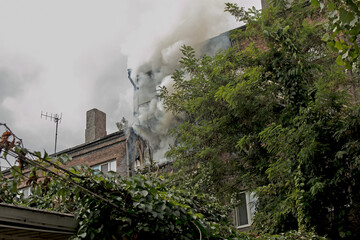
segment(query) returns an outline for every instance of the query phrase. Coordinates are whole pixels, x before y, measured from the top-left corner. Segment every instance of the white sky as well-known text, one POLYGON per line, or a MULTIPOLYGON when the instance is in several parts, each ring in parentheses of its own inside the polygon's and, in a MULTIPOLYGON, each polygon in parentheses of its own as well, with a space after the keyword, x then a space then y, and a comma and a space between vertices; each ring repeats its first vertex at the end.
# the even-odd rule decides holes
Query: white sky
MULTIPOLYGON (((127 78, 126 68, 130 67, 134 68, 150 57, 154 45, 167 35, 176 33, 176 28, 189 18, 200 18, 203 11, 213 11, 215 15, 223 15, 224 23, 212 36, 239 26, 228 13, 223 13, 225 0, 23 0, 0 0, 0 122, 5 123, 23 140, 25 146, 33 150, 45 150, 51 154, 54 148, 55 126, 54 122, 40 118, 41 111, 51 113, 62 113, 63 119, 59 126, 58 145, 57 149, 60 150, 84 143, 85 129, 85 115, 87 110, 97 108, 107 113, 107 132, 111 133, 117 130, 115 125, 123 116, 132 121, 132 87, 127 78)), ((261 0, 235 0, 240 6, 260 8, 261 0)))

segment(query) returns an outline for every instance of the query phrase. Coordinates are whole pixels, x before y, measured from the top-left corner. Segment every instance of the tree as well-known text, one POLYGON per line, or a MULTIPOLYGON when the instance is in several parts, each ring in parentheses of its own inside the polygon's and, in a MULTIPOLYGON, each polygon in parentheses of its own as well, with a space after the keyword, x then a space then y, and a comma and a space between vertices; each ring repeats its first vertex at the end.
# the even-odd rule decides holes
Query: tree
POLYGON ((281 236, 272 236, 268 235, 260 236, 237 232, 228 221, 226 208, 222 207, 212 198, 206 195, 196 194, 169 186, 166 181, 159 179, 142 176, 136 176, 125 179, 113 172, 105 174, 85 166, 81 166, 67 170, 62 167, 63 163, 70 160, 67 156, 51 157, 44 153, 28 151, 9 129, 2 134, 0 145, 1 158, 5 159, 9 156, 16 157, 18 162, 31 168, 28 176, 20 166, 11 167, 12 178, 6 178, 0 172, 0 202, 22 205, 74 214, 79 223, 78 233, 72 239, 191 239, 231 239, 236 240, 245 239, 249 240, 254 239, 301 239, 305 237, 322 240, 322 238, 306 233, 291 232, 281 236), (25 182, 32 187, 32 195, 26 197, 17 191, 18 183, 25 182))
POLYGON ((7 178, 0 174, 0 202, 14 203, 43 209, 47 209, 74 214, 79 223, 79 228, 75 239, 203 239, 214 239, 233 238, 239 236, 233 228, 228 226, 228 221, 225 208, 220 207, 217 203, 207 196, 180 190, 167 186, 164 180, 141 176, 124 179, 115 173, 104 174, 85 166, 81 166, 67 170, 62 167, 65 162, 70 160, 67 156, 51 157, 45 153, 31 152, 22 146, 21 141, 8 129, 2 135, 0 144, 1 158, 5 159, 9 156, 15 157, 22 167, 16 165, 11 168, 12 178, 7 178), (21 182, 31 186, 33 194, 26 198, 17 192, 17 188, 21 182), (24 166, 31 167, 27 176, 23 171, 24 166))
POLYGON ((233 4, 228 4, 226 9, 238 19, 246 22, 246 29, 232 32, 234 47, 211 57, 196 58, 193 48, 184 46, 180 69, 173 74, 175 92, 170 94, 163 87, 161 95, 169 112, 188 116, 186 121, 171 132, 178 140, 167 154, 174 159, 179 171, 175 178, 178 184, 203 192, 210 192, 229 202, 236 192, 245 189, 256 192, 259 199, 254 227, 256 231, 274 233, 291 229, 310 230, 336 238, 355 238, 360 236, 359 192, 359 157, 358 150, 359 107, 355 93, 348 90, 353 83, 351 77, 343 66, 338 65, 337 54, 327 47, 323 37, 327 30, 325 26, 327 13, 309 5, 307 1, 294 1, 290 4, 281 0, 273 1, 270 7, 261 13, 254 10, 247 12, 233 4))
POLYGON ((336 61, 340 66, 344 66, 348 72, 351 85, 351 91, 354 96, 354 101, 359 102, 358 96, 359 80, 360 50, 359 46, 360 42, 359 36, 360 26, 360 11, 359 9, 360 5, 359 1, 348 0, 344 1, 343 0, 335 1, 331 0, 327 1, 321 0, 313 0, 312 4, 316 7, 320 8, 325 14, 329 21, 327 25, 327 33, 324 33, 323 40, 327 42, 328 47, 338 54, 336 61))
POLYGON ((359 64, 359 43, 358 34, 360 30, 360 23, 359 19, 360 11, 359 9, 360 5, 359 1, 346 0, 311 0, 312 4, 316 7, 320 7, 326 14, 329 21, 328 28, 329 32, 325 34, 323 38, 333 50, 338 51, 339 55, 336 60, 339 65, 344 65, 348 70, 358 68, 359 64))

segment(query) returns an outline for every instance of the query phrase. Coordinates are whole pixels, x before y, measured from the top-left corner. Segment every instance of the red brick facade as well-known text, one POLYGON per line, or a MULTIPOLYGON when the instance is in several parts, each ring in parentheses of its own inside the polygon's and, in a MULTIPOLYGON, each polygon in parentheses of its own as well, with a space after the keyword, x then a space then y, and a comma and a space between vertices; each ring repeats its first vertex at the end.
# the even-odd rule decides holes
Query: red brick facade
POLYGON ((124 177, 128 175, 128 171, 126 162, 127 158, 127 139, 123 131, 118 131, 97 140, 70 148, 57 153, 58 154, 65 154, 69 155, 73 160, 65 165, 66 169, 67 168, 79 165, 86 165, 92 167, 96 165, 114 160, 116 160, 116 171, 124 177))

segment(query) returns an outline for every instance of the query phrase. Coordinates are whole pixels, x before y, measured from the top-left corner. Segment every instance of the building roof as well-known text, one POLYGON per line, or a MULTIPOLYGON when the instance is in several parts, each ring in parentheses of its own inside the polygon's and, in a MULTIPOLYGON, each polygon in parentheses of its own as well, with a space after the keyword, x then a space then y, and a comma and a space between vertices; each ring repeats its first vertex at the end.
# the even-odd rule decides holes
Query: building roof
MULTIPOLYGON (((101 138, 94 141, 88 143, 84 143, 58 152, 55 154, 51 154, 51 156, 65 154, 70 154, 70 153, 79 151, 79 150, 95 146, 100 144, 101 143, 109 141, 113 139, 114 139, 125 136, 125 132, 123 130, 121 131, 117 131, 113 133, 107 135, 101 138)), ((125 138, 124 140, 126 140, 125 138)))
MULTIPOLYGON (((89 149, 100 145, 100 144, 108 142, 114 139, 117 139, 124 138, 119 141, 126 141, 126 137, 124 129, 120 131, 117 131, 113 133, 107 135, 101 138, 94 141, 88 143, 84 143, 73 147, 62 150, 56 153, 50 154, 50 156, 57 156, 63 154, 70 154, 78 152, 85 149, 89 149)), ((9 169, 3 170, 0 172, 5 176, 10 176, 11 174, 11 168, 7 168, 9 169)), ((29 166, 26 166, 25 169, 29 169, 29 166)))
POLYGON ((49 239, 58 240, 67 239, 76 233, 77 229, 77 223, 73 215, 25 207, 2 203, 0 203, 0 239, 13 239, 19 240, 26 239, 30 240, 39 239, 49 239))

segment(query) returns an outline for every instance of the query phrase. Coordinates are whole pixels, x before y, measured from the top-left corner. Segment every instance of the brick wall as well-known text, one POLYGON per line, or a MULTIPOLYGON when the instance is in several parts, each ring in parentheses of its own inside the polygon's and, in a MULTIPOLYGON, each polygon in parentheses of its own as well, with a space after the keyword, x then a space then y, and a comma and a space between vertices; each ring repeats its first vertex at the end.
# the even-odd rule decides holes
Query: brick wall
POLYGON ((65 154, 69 155, 73 160, 65 165, 66 169, 67 168, 79 165, 86 165, 91 167, 99 164, 114 160, 116 160, 117 172, 123 176, 127 176, 127 168, 126 159, 127 155, 126 148, 126 137, 123 131, 119 131, 108 135, 92 142, 83 144, 57 153, 58 155, 65 154))

